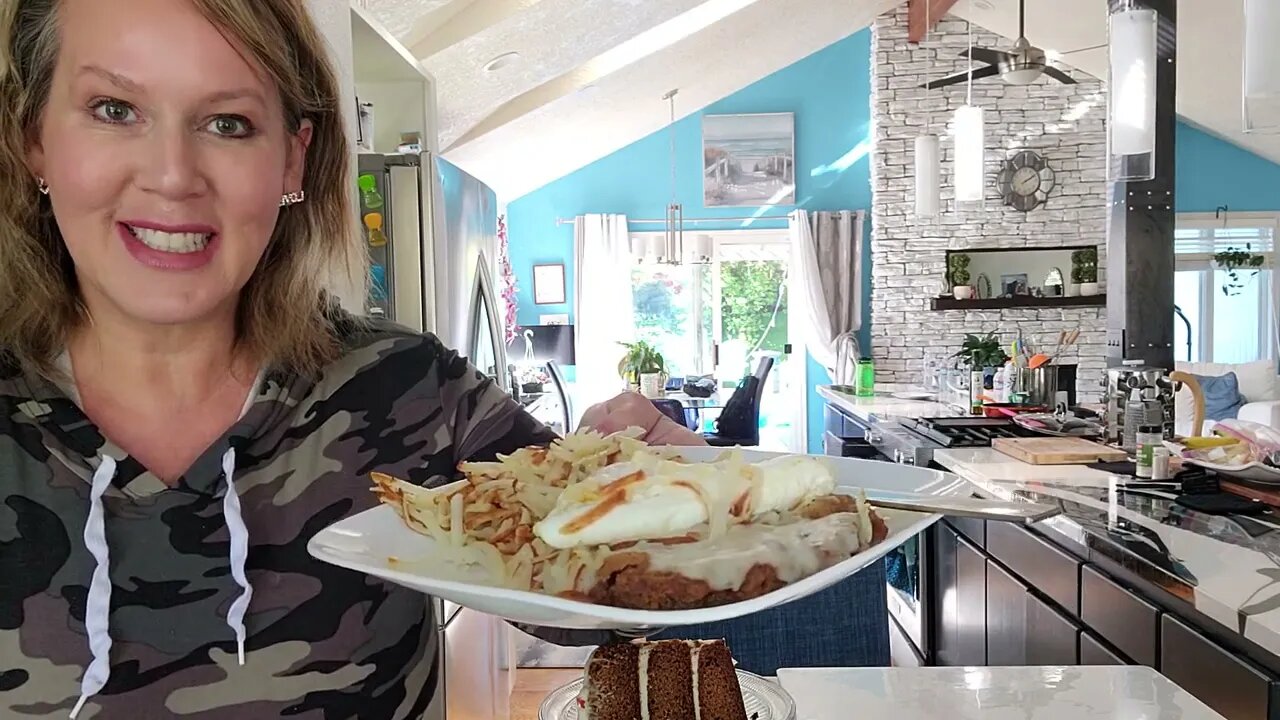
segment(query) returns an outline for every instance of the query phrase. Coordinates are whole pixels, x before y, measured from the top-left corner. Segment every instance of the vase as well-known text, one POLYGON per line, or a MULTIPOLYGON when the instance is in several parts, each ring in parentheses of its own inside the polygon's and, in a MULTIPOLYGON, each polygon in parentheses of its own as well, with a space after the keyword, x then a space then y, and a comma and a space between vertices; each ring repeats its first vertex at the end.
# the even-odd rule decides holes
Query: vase
POLYGON ((1095 296, 1099 294, 1099 288, 1098 283, 1093 282, 1080 283, 1079 292, 1081 296, 1095 296))
POLYGON ((663 396, 664 392, 664 377, 662 373, 644 373, 640 375, 640 385, 639 390, 642 395, 649 398, 659 398, 663 396))
POLYGON ((1076 283, 1069 283, 1066 287, 1066 297, 1076 297, 1080 295, 1080 285, 1076 283))
POLYGON ((971 286, 955 286, 952 290, 954 299, 959 300, 968 300, 973 298, 974 294, 974 288, 971 286))

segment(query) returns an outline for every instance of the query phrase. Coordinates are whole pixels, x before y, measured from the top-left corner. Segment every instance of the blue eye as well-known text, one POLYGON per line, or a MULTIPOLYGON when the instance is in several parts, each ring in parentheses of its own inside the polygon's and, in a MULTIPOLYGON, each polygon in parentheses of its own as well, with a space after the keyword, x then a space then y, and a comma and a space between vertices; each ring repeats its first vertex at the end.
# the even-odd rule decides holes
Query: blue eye
POLYGON ((129 124, 137 121, 137 111, 130 105, 122 101, 110 99, 103 99, 96 102, 91 106, 95 117, 104 122, 111 124, 129 124))
POLYGON ((220 136, 230 138, 245 138, 254 135, 254 127, 248 119, 241 116, 229 115, 215 117, 206 127, 210 133, 220 136))

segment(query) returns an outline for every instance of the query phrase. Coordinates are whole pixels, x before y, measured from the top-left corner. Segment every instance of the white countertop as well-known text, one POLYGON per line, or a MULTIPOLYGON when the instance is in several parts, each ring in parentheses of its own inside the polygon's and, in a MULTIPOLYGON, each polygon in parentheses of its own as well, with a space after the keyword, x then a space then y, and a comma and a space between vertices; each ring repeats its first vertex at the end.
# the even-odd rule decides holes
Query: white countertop
POLYGON ((820 385, 816 387, 818 395, 842 410, 865 422, 875 422, 908 418, 937 417, 950 417, 962 414, 951 406, 931 400, 912 400, 895 397, 890 394, 880 393, 867 397, 862 397, 838 390, 831 386, 820 385))
POLYGON ((1143 575, 1163 576, 1161 586, 1186 583, 1186 595, 1198 611, 1276 655, 1280 655, 1280 552, 1270 548, 1280 548, 1280 539, 1252 538, 1229 519, 1171 510, 1168 500, 1151 500, 1125 493, 1125 484, 1135 480, 1079 465, 1030 465, 988 448, 935 450, 934 461, 972 483, 980 493, 1003 500, 1032 499, 1041 502, 1063 501, 1065 514, 1042 522, 1051 530, 1089 549, 1112 557, 1121 552, 1126 566, 1143 575), (1194 582, 1182 581, 1108 539, 1111 534, 1133 536, 1119 524, 1138 525, 1146 536, 1158 539, 1180 568, 1194 577, 1194 582))
POLYGON ((845 720, 849 718, 892 718, 896 720, 980 719, 985 720, 1223 720, 1221 716, 1184 690, 1148 667, 1043 667, 779 669, 779 681, 797 703, 797 720, 845 720))

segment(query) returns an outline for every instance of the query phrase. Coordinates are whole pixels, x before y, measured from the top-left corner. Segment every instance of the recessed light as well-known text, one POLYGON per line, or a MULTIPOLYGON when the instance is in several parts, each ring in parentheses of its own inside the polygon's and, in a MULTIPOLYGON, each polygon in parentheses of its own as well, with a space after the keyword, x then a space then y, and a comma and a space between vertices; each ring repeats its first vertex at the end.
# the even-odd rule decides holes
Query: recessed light
POLYGON ((993 6, 990 0, 971 0, 971 1, 976 9, 985 10, 992 10, 993 6))
POLYGON ((514 63, 520 57, 519 53, 514 51, 501 54, 489 61, 483 66, 483 70, 487 72, 495 72, 514 63))

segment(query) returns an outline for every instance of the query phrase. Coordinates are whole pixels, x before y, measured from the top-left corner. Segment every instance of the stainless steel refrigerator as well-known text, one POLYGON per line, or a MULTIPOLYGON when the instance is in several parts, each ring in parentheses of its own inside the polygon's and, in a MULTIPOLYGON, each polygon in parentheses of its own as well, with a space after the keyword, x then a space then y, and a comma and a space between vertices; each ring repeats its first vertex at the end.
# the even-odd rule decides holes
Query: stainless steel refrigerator
POLYGON ((371 290, 366 311, 371 315, 386 317, 411 329, 435 333, 445 344, 468 356, 475 365, 507 389, 505 346, 493 272, 497 251, 497 198, 487 185, 446 160, 428 153, 415 154, 363 154, 359 156, 360 216, 371 259, 371 290))
MULTIPOLYGON (((414 154, 361 154, 358 161, 361 221, 371 260, 370 291, 365 309, 369 315, 384 317, 412 329, 436 334, 446 345, 466 355, 479 368, 508 391, 504 334, 493 274, 497 251, 497 196, 488 186, 445 160, 428 153, 414 154)), ((492 619, 438 600, 434 601, 440 634, 436 644, 439 673, 435 697, 425 716, 426 720, 460 719, 499 717, 510 687, 506 664, 509 640, 504 626, 492 619), (490 698, 480 689, 488 685, 490 698)))

